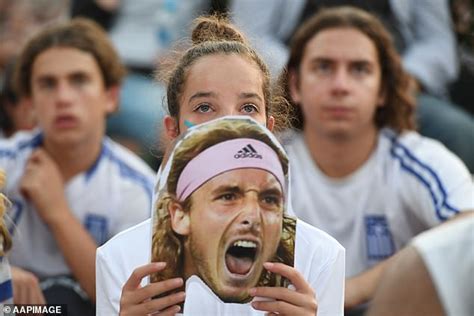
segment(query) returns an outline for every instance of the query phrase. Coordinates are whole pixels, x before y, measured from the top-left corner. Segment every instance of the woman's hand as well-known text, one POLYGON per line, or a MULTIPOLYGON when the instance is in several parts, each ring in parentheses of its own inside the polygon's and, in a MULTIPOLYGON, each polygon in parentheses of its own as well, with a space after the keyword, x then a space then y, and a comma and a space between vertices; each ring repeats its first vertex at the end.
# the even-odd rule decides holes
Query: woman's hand
POLYGON ((314 316, 317 312, 317 303, 314 290, 299 272, 294 268, 281 263, 275 263, 265 262, 264 267, 269 271, 275 273, 287 278, 295 288, 295 290, 282 287, 257 287, 249 290, 249 294, 254 297, 262 297, 272 299, 272 301, 255 301, 251 304, 256 310, 265 311, 272 315, 309 315, 314 316))
POLYGON ((154 299, 153 297, 183 286, 183 278, 176 278, 149 284, 143 287, 139 286, 143 278, 164 269, 167 263, 163 262, 154 262, 139 267, 135 269, 123 287, 120 302, 120 315, 146 315, 160 312, 160 315, 174 315, 180 311, 179 303, 183 302, 185 298, 185 292, 183 291, 154 299))

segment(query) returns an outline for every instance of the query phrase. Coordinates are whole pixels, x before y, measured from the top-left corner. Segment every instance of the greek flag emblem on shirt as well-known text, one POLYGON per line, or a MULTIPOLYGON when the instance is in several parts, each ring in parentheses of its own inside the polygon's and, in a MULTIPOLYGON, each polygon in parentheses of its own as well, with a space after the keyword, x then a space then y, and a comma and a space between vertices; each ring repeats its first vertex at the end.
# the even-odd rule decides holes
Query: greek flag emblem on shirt
POLYGON ((95 240, 99 246, 103 244, 107 241, 108 233, 108 222, 106 218, 102 216, 94 214, 88 214, 85 219, 85 226, 88 231, 95 240))
POLYGON ((365 217, 366 234, 367 248, 368 260, 382 260, 390 256, 395 252, 393 240, 387 221, 385 216, 381 215, 370 215, 365 217))

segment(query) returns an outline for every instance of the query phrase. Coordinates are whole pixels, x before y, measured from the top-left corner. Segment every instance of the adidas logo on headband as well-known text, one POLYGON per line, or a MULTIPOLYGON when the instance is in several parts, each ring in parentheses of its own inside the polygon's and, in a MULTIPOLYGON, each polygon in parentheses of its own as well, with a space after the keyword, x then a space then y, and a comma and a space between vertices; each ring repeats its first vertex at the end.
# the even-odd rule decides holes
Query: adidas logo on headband
POLYGON ((247 145, 237 152, 234 156, 234 158, 238 159, 243 158, 255 158, 262 159, 262 156, 253 148, 251 144, 247 144, 247 145))

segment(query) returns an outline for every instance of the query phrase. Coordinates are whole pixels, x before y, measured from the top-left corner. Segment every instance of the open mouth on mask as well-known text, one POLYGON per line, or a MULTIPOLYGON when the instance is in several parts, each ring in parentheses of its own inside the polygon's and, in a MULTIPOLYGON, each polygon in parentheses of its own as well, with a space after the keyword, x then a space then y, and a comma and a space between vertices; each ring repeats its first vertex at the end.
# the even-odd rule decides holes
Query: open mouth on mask
POLYGON ((226 251, 225 256, 225 264, 228 271, 233 275, 237 277, 241 276, 243 277, 249 275, 255 262, 259 252, 260 247, 258 243, 255 241, 243 239, 239 239, 230 243, 230 244, 226 251))

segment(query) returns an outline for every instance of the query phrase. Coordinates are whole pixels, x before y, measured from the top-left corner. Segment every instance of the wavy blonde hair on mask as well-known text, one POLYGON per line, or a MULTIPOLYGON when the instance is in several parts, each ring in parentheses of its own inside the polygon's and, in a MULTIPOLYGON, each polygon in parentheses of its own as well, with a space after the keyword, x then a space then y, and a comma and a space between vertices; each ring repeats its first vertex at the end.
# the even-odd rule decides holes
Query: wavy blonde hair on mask
MULTIPOLYGON (((6 212, 6 208, 8 201, 4 194, 0 192, 0 257, 5 255, 5 254, 11 247, 11 238, 8 230, 5 224, 4 218, 6 212)), ((6 180, 5 173, 1 168, 0 171, 0 189, 4 188, 5 180, 6 180)))

